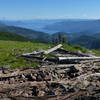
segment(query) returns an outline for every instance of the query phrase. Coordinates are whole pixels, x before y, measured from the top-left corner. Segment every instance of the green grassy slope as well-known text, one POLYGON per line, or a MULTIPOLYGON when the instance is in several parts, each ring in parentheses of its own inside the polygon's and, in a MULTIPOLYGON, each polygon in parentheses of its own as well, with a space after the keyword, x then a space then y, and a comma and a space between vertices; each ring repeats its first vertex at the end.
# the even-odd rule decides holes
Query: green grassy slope
MULTIPOLYGON (((10 41, 0 40, 0 66, 5 66, 13 68, 17 68, 28 67, 35 67, 39 64, 37 62, 33 61, 32 62, 24 60, 23 58, 17 57, 15 56, 17 55, 25 53, 31 52, 35 50, 38 50, 45 49, 45 50, 51 47, 54 47, 52 46, 54 45, 50 44, 35 42, 28 42, 14 41, 10 41)), ((87 52, 88 50, 88 49, 81 47, 77 46, 73 46, 65 45, 63 47, 68 50, 76 52, 76 51, 80 51, 87 52)), ((98 57, 99 55, 100 57, 100 51, 94 50, 94 51, 98 57)))
POLYGON ((21 54, 25 53, 30 52, 31 52, 35 50, 44 49, 46 49, 52 45, 48 44, 39 43, 31 42, 24 42, 12 41, 8 41, 0 40, 0 66, 5 66, 13 68, 28 67, 32 66, 36 66, 37 64, 36 62, 32 61, 33 62, 26 61, 22 58, 18 57, 15 56, 21 54))
POLYGON ((32 40, 22 36, 8 32, 0 32, 0 40, 4 40, 17 41, 32 41, 32 40))
POLYGON ((0 31, 6 32, 10 32, 14 34, 16 34, 29 38, 33 40, 38 40, 42 42, 48 42, 52 39, 50 39, 50 35, 46 33, 42 32, 29 29, 19 27, 13 26, 0 26, 0 31))

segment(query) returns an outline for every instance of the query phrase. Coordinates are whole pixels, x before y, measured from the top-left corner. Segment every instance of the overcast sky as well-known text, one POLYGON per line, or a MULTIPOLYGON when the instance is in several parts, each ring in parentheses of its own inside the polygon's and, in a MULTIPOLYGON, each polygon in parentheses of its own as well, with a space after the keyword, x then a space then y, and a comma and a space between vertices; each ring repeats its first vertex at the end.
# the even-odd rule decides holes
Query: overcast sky
POLYGON ((100 19, 100 0, 0 0, 0 19, 13 19, 11 20, 18 19, 28 19, 41 18, 45 18, 43 19, 47 18, 49 19, 52 18, 82 18, 93 18, 100 19))

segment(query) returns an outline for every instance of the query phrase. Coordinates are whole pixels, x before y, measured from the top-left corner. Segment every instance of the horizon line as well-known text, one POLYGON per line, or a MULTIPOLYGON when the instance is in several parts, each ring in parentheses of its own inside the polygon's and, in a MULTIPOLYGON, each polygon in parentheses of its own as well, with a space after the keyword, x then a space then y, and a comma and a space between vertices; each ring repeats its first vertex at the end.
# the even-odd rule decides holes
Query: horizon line
POLYGON ((26 20, 100 20, 100 18, 35 18, 23 19, 11 19, 7 18, 9 19, 5 18, 6 19, 0 18, 0 21, 13 21, 17 20, 15 21, 26 20))

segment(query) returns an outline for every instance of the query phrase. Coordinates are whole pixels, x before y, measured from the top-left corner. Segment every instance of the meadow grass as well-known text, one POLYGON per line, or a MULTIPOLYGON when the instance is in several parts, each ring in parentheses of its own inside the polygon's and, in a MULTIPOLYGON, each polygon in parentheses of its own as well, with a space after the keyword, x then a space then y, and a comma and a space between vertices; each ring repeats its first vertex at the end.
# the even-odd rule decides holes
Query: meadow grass
MULTIPOLYGON (((54 45, 46 43, 32 42, 28 42, 10 41, 0 40, 0 65, 1 67, 5 66, 3 67, 17 68, 30 67, 34 67, 38 66, 38 62, 34 61, 34 60, 30 62, 31 61, 27 61, 23 58, 16 56, 18 55, 22 55, 20 54, 32 52, 34 51, 43 49, 46 50, 54 46, 54 45)), ((77 51, 88 52, 89 50, 83 47, 79 46, 63 45, 63 47, 64 49, 72 51, 77 52, 77 51)), ((97 56, 100 56, 100 50, 93 50, 93 52, 95 52, 97 56)))
POLYGON ((37 65, 36 61, 32 61, 32 62, 24 60, 23 58, 15 56, 18 55, 25 53, 32 52, 35 50, 47 49, 52 46, 51 45, 51 44, 40 43, 30 42, 25 42, 11 41, 6 41, 0 40, 0 66, 5 66, 13 68, 29 67, 32 66, 30 67, 34 66, 33 67, 37 65))

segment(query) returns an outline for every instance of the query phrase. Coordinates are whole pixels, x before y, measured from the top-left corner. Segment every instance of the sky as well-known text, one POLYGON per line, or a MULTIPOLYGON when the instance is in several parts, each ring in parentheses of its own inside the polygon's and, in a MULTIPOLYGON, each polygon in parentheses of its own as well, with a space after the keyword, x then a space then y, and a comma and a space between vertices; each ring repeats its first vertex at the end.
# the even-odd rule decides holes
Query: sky
POLYGON ((11 20, 28 19, 59 19, 72 18, 89 19, 100 19, 100 0, 0 0, 0 19, 6 20, 7 19, 11 20))

